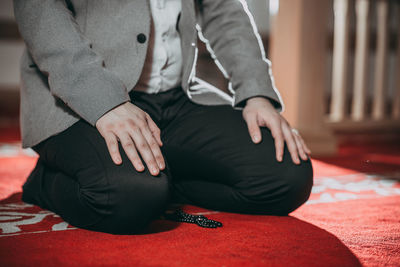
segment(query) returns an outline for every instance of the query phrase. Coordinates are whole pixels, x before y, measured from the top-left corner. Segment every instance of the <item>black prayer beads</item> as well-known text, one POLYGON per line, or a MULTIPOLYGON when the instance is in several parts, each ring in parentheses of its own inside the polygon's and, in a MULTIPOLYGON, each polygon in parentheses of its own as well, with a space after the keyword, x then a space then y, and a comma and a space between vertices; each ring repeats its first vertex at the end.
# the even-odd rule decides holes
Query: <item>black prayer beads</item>
POLYGON ((177 209, 174 213, 167 213, 164 215, 166 219, 178 222, 192 223, 202 227, 209 228, 213 228, 222 227, 222 223, 217 221, 206 218, 204 215, 194 215, 186 213, 182 210, 181 209, 177 209))

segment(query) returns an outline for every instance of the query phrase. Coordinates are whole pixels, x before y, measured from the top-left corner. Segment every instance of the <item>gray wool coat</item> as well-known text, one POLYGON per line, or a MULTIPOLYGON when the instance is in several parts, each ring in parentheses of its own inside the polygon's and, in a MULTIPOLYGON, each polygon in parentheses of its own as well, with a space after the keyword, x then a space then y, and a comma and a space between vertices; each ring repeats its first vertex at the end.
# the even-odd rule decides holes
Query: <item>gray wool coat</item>
MULTIPOLYGON (((80 119, 84 119, 93 126, 101 116, 118 105, 130 100, 128 93, 134 88, 140 76, 146 55, 151 23, 151 14, 148 0, 14 0, 14 11, 19 30, 27 46, 21 60, 21 98, 20 117, 23 148, 31 147, 49 137, 57 134, 69 127, 80 119)), ((280 113, 285 109, 279 93, 274 86, 269 62, 265 57, 263 48, 252 18, 244 0, 182 0, 182 10, 177 26, 181 37, 183 64, 182 88, 193 102, 206 105, 215 105, 228 104, 239 110, 248 98, 255 96, 268 97, 280 113), (195 72, 197 53, 197 41, 199 37, 206 42, 208 48, 215 58, 216 63, 229 81, 233 98, 196 77, 195 72)))

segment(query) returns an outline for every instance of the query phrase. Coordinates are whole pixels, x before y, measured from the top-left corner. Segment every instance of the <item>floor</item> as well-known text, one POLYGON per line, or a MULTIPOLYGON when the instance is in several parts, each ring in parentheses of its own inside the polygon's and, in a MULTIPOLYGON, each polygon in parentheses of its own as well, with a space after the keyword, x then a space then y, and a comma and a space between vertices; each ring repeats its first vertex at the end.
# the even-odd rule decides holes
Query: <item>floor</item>
POLYGON ((20 148, 18 128, 5 128, 0 131, 0 207, 0 265, 5 266, 46 266, 50 265, 69 266, 187 266, 191 265, 204 266, 334 266, 400 266, 400 143, 372 144, 343 143, 336 157, 312 158, 315 176, 313 191, 308 202, 289 216, 261 216, 227 213, 207 210, 192 206, 185 206, 185 210, 192 213, 203 214, 213 219, 223 222, 224 226, 215 230, 206 229, 190 224, 182 224, 158 219, 150 226, 145 235, 127 236, 116 236, 77 229, 64 222, 55 214, 21 202, 21 186, 37 160, 36 153, 20 148))

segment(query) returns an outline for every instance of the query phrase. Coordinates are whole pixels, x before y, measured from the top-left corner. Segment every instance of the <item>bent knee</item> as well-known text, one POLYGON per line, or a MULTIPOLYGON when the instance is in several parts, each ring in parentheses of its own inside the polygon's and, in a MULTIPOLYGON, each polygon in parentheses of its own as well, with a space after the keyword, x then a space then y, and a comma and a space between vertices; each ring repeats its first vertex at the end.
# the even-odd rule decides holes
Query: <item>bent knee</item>
POLYGON ((312 165, 311 160, 305 161, 301 160, 301 164, 299 165, 292 164, 292 166, 288 168, 283 177, 288 189, 285 195, 284 202, 282 209, 282 214, 288 214, 295 210, 307 201, 310 195, 313 184, 313 169, 312 165))
POLYGON ((107 200, 106 204, 96 203, 93 204, 93 200, 87 196, 94 192, 86 192, 86 199, 90 205, 99 213, 103 215, 101 220, 91 227, 99 231, 117 234, 133 233, 137 233, 144 229, 150 221, 156 218, 163 212, 167 205, 170 193, 168 180, 165 174, 160 174, 157 178, 150 175, 142 174, 138 176, 129 175, 121 176, 117 179, 113 179, 104 192, 99 193, 98 188, 95 194, 106 196, 107 200))
POLYGON ((244 207, 242 211, 252 213, 272 215, 286 215, 298 208, 307 201, 310 195, 313 182, 313 168, 310 160, 305 161, 301 161, 300 166, 293 163, 287 163, 285 167, 273 174, 247 179, 246 178, 245 186, 237 189, 238 192, 244 207))

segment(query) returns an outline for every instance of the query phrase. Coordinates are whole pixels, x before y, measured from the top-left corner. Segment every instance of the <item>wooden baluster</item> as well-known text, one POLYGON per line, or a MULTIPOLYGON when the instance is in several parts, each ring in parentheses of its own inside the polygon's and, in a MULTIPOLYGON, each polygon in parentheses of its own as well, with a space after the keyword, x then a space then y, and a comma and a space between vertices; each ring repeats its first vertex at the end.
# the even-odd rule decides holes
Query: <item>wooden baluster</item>
POLYGON ((385 95, 387 84, 387 46, 388 16, 388 0, 378 0, 376 10, 377 8, 377 43, 376 60, 376 64, 374 80, 374 91, 372 113, 372 118, 378 120, 384 118, 385 114, 385 95))
POLYGON ((354 81, 351 118, 354 120, 361 120, 365 118, 367 86, 368 63, 369 49, 369 31, 368 27, 369 15, 369 0, 356 0, 356 45, 355 56, 354 77, 354 81))
POLYGON ((398 29, 397 38, 398 36, 397 43, 397 56, 396 69, 396 73, 395 77, 396 81, 394 91, 395 89, 392 107, 392 117, 395 119, 400 119, 400 5, 398 5, 400 4, 396 5, 396 9, 397 13, 396 12, 398 22, 397 25, 397 31, 398 29))
POLYGON ((348 42, 349 38, 349 0, 334 0, 334 40, 332 86, 332 95, 331 106, 330 119, 336 121, 344 119, 345 111, 346 94, 347 76, 348 42))

